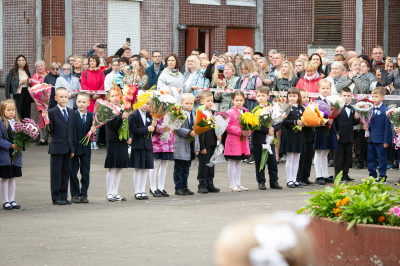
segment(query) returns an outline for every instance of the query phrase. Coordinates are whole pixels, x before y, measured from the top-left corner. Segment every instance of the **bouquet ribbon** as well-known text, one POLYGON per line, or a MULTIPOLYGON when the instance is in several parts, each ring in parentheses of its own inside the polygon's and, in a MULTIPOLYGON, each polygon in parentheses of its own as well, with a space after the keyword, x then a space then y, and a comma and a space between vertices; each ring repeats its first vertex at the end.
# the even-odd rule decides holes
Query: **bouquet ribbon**
POLYGON ((263 144, 262 147, 263 151, 262 153, 260 165, 259 172, 260 172, 263 170, 268 159, 269 154, 273 155, 273 153, 271 145, 274 141, 274 137, 269 135, 267 135, 266 140, 266 144, 263 144))

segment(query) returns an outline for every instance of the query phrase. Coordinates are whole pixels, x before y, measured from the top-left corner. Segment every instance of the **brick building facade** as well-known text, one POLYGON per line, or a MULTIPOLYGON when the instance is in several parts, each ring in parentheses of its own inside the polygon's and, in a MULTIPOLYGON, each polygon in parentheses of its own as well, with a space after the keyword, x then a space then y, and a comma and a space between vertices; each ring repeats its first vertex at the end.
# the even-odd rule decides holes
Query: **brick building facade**
MULTIPOLYGON (((126 38, 131 38, 132 53, 138 53, 141 48, 150 51, 157 49, 164 55, 171 53, 175 46, 182 64, 189 50, 198 44, 212 54, 213 50, 222 53, 226 52, 229 45, 251 45, 256 48, 256 43, 262 43, 264 55, 273 48, 286 53, 291 61, 301 53, 310 53, 319 47, 326 47, 328 52, 333 50, 334 45, 313 45, 314 29, 313 21, 314 15, 314 0, 295 0, 291 1, 269 0, 127 0, 16 0, 10 1, 0 0, 0 9, 2 28, 0 36, 0 84, 4 84, 6 76, 18 54, 23 54, 27 57, 30 68, 34 73, 34 62, 40 58, 45 60, 48 64, 56 60, 62 62, 71 53, 84 56, 96 43, 107 43, 106 55, 112 55, 124 43, 126 38), (175 27, 176 23, 184 25, 188 28, 177 33, 175 27), (260 18, 256 18, 262 3, 262 25, 259 25, 260 18), (262 27, 262 40, 256 38, 256 31, 262 27), (72 21, 66 20, 68 8, 71 12, 72 21), (66 38, 68 32, 72 32, 72 38, 66 38)), ((384 30, 385 21, 384 10, 385 0, 341 0, 341 44, 348 50, 356 50, 356 16, 362 12, 362 54, 370 54, 374 44, 385 45, 384 30), (362 10, 356 10, 357 2, 362 2, 362 10)), ((388 34, 386 55, 394 57, 400 52, 400 10, 397 0, 388 0, 388 34)))

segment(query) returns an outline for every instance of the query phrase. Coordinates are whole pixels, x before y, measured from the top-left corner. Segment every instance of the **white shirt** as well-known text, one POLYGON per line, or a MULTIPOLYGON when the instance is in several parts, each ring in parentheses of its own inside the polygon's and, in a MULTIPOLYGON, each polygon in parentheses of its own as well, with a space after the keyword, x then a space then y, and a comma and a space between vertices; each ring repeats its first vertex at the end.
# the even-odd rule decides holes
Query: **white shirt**
POLYGON ((146 125, 146 112, 144 112, 139 109, 140 114, 142 118, 143 124, 146 125))
POLYGON ((85 116, 85 122, 87 118, 87 111, 86 113, 82 113, 82 112, 78 110, 78 111, 80 115, 81 120, 83 117, 84 114, 85 116))
POLYGON ((319 97, 322 98, 320 99, 324 101, 325 100, 327 99, 322 95, 320 93, 319 97))
POLYGON ((68 111, 66 107, 64 108, 63 108, 59 105, 57 103, 57 105, 60 110, 62 114, 63 115, 64 115, 64 111, 62 110, 65 110, 68 117, 68 111))
MULTIPOLYGON (((381 107, 382 103, 378 106, 373 105, 375 106, 373 107, 379 109, 381 107)), ((376 114, 378 110, 374 110, 375 115, 376 114)))
POLYGON ((191 123, 191 112, 190 111, 186 111, 186 114, 189 124, 191 123))
MULTIPOLYGON (((349 118, 350 116, 351 108, 346 106, 345 109, 348 116, 349 118)), ((346 104, 344 105, 349 105, 350 103, 346 104)))
POLYGON ((12 130, 14 130, 15 120, 14 119, 10 119, 9 121, 8 119, 8 122, 12 130))

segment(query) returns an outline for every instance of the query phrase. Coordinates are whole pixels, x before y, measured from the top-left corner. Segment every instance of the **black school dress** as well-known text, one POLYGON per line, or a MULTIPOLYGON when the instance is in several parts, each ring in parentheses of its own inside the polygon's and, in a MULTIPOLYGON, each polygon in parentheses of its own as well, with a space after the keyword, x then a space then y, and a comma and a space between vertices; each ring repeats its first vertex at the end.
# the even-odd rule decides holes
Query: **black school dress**
MULTIPOLYGON (((17 166, 9 165, 5 166, 0 166, 0 177, 2 178, 9 179, 22 176, 22 168, 17 166)), ((7 139, 8 142, 13 143, 13 139, 11 126, 8 126, 7 133, 8 136, 7 139)), ((11 162, 12 153, 13 155, 14 150, 10 148, 9 150, 9 154, 10 160, 11 162)))
POLYGON ((306 152, 306 148, 304 134, 303 130, 296 133, 292 130, 292 126, 297 125, 297 120, 300 120, 303 113, 305 109, 303 106, 296 106, 298 107, 293 106, 290 112, 287 117, 283 121, 283 129, 281 149, 282 152, 301 153, 306 152))
POLYGON ((130 164, 129 159, 128 149, 128 145, 125 139, 119 141, 119 136, 118 131, 123 121, 122 116, 122 111, 121 114, 105 124, 106 136, 106 142, 107 154, 104 168, 129 168, 130 164))

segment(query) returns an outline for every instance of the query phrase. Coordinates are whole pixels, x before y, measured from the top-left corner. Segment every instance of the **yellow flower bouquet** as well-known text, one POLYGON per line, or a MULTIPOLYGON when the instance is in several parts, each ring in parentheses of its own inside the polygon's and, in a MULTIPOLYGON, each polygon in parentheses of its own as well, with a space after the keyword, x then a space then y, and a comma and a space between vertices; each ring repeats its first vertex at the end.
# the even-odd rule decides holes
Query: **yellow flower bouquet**
MULTIPOLYGON (((243 114, 239 117, 239 127, 240 125, 242 127, 242 131, 251 131, 258 130, 260 127, 260 123, 258 119, 253 113, 248 112, 243 114)), ((245 140, 244 139, 243 135, 242 137, 241 135, 241 141, 245 140)))

